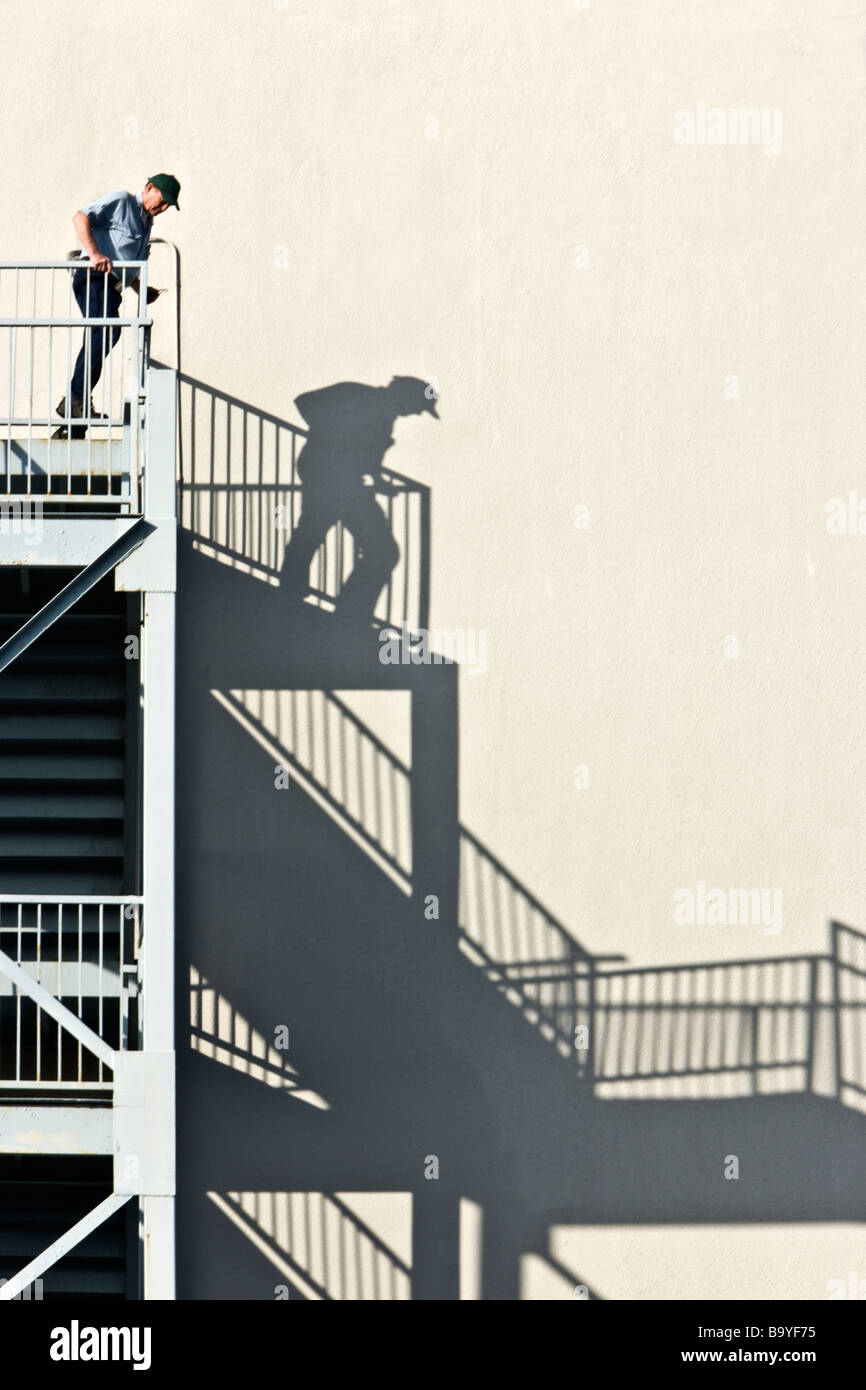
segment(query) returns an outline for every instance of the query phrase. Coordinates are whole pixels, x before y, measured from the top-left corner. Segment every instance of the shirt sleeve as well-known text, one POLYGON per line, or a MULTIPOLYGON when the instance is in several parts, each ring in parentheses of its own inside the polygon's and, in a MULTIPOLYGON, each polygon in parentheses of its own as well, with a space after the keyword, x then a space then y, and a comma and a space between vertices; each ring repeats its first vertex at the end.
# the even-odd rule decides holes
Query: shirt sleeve
POLYGON ((126 196, 121 190, 106 195, 81 209, 88 218, 91 226, 103 228, 109 227, 114 223, 121 200, 126 196))

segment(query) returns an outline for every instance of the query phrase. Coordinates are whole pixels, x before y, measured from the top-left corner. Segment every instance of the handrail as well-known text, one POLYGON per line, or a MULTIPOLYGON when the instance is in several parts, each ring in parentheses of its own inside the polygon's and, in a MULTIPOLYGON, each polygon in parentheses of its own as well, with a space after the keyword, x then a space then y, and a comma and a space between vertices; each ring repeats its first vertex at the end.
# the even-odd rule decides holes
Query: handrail
POLYGON ((102 905, 113 906, 133 904, 143 905, 144 899, 139 895, 91 895, 69 894, 60 895, 38 894, 0 894, 0 905, 7 904, 23 905, 36 904, 59 905, 102 905))
POLYGON ((179 376, 181 371, 181 260, 180 251, 175 243, 165 238, 151 238, 150 245, 163 245, 169 248, 173 252, 175 271, 174 284, 173 288, 176 294, 175 321, 176 370, 179 376))
MULTIPOLYGON (((83 259, 71 259, 67 258, 50 260, 17 261, 0 261, 0 270, 63 268, 73 270, 82 268, 89 262, 85 256, 83 259)), ((111 263, 113 267, 130 268, 145 268, 148 264, 147 260, 136 260, 122 261, 118 260, 111 263)))

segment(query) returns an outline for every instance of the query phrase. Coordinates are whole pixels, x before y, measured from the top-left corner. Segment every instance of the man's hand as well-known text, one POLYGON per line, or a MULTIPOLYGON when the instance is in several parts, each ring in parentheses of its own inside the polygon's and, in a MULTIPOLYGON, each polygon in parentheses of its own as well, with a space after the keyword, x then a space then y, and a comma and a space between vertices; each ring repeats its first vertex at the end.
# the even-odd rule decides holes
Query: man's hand
POLYGON ((111 259, 100 252, 94 241, 88 217, 83 211, 79 210, 73 215, 73 224, 80 241, 88 257, 91 266, 98 272, 110 272, 112 268, 111 259))

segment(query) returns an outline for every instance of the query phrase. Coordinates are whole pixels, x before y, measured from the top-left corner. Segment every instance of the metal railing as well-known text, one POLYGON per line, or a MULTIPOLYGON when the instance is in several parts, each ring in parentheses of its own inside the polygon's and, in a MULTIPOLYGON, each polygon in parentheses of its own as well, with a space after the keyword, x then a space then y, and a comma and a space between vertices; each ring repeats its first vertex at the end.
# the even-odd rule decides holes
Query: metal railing
MULTIPOLYGON (((141 897, 75 897, 40 895, 0 896, 0 951, 115 1051, 139 1049, 139 950, 141 945, 142 905, 141 897)), ((110 1069, 14 982, 0 958, 0 1091, 110 1090, 112 1083, 110 1069)))
POLYGON ((61 500, 74 498, 75 505, 115 502, 137 509, 141 437, 151 321, 147 315, 147 261, 114 262, 111 277, 95 272, 86 260, 0 262, 0 437, 0 494, 61 500), (83 414, 73 416, 71 384, 80 352, 83 366, 83 414), (138 299, 133 311, 122 304, 119 309, 108 279, 115 278, 121 295, 138 279, 138 299), (95 335, 99 335, 103 361, 99 382, 91 382, 91 353, 95 335), (75 286, 88 306, 90 290, 95 290, 98 313, 81 315, 75 286), (58 428, 64 429, 66 438, 52 437, 58 428))

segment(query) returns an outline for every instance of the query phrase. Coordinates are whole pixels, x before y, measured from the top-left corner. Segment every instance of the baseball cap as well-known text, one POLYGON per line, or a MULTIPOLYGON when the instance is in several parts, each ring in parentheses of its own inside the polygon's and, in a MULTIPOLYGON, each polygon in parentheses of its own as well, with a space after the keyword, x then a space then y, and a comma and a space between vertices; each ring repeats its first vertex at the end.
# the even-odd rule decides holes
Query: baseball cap
POLYGON ((148 181, 160 190, 166 203, 179 209, 178 198, 180 190, 180 183, 173 174, 161 173, 150 177, 148 181))

